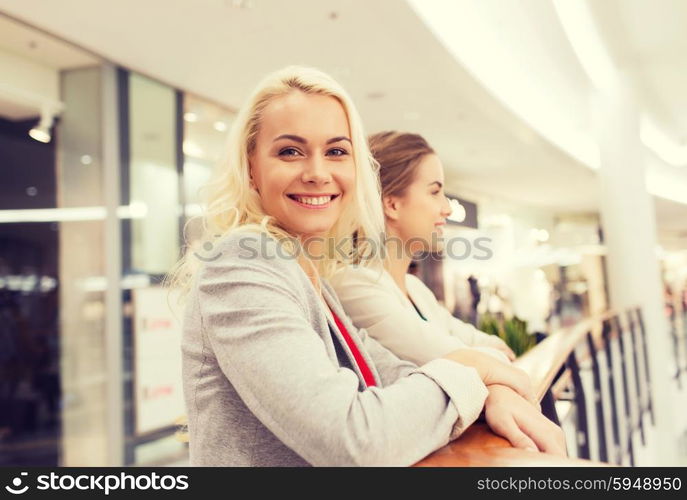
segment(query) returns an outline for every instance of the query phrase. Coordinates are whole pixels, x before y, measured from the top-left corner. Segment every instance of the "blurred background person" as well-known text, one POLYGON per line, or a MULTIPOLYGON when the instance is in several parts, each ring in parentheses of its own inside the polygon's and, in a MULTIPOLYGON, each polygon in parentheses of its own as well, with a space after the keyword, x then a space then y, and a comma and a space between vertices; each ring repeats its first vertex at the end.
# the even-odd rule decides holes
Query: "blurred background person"
POLYGON ((444 192, 444 173, 442 163, 424 138, 416 134, 393 132, 383 132, 370 136, 369 141, 372 154, 378 163, 385 219, 385 236, 384 269, 377 269, 360 266, 344 268, 333 280, 334 286, 347 312, 357 327, 366 329, 368 333, 400 357, 421 364, 440 357, 453 350, 468 346, 484 350, 507 362, 515 357, 510 348, 497 336, 487 334, 452 316, 446 308, 439 304, 432 291, 419 279, 408 272, 413 256, 425 252, 441 250, 443 242, 443 227, 452 210, 444 192))

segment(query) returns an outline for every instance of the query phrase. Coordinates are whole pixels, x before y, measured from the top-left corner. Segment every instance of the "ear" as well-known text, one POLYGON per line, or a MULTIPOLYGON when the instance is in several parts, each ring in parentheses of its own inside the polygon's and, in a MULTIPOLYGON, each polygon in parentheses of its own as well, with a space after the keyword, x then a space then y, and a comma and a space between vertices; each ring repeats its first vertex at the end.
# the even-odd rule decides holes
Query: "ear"
POLYGON ((257 192, 259 192, 256 185, 254 180, 252 166, 250 158, 248 159, 249 179, 249 187, 257 192))
POLYGON ((400 198, 393 196, 384 196, 382 199, 384 213, 386 217, 394 221, 399 219, 400 198))

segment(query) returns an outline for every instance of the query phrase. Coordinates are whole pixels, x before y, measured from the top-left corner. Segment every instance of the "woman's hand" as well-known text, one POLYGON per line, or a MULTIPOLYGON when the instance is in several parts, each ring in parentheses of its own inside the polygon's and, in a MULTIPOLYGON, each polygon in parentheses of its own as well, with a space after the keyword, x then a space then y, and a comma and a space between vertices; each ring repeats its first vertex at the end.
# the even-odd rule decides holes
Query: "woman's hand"
POLYGON ((540 451, 560 456, 567 457, 567 451, 565 437, 561 428, 548 419, 518 394, 508 387, 498 384, 488 386, 488 395, 485 405, 485 415, 486 421, 492 431, 508 440, 514 447, 534 451, 540 451))
POLYGON ((444 358, 454 361, 465 366, 469 366, 476 369, 480 377, 485 385, 500 384, 509 387, 519 394, 537 408, 539 408, 539 403, 534 394, 530 378, 523 370, 498 360, 492 356, 470 348, 462 348, 451 352, 444 356, 444 358))
POLYGON ((489 337, 483 345, 485 347, 489 347, 497 350, 504 353, 510 361, 515 361, 516 357, 515 353, 511 349, 503 340, 495 335, 490 335, 489 337))

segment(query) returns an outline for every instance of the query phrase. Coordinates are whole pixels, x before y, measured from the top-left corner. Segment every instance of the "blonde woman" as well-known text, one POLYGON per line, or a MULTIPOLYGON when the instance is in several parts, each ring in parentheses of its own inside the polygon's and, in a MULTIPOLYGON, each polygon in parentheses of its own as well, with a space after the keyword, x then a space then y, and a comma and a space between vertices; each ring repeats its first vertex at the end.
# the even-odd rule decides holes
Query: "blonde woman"
POLYGON ((188 287, 182 346, 184 391, 188 417, 191 465, 209 466, 402 465, 411 465, 461 433, 480 415, 490 384, 503 383, 525 395, 532 395, 526 376, 512 367, 484 363, 470 367, 459 364, 461 353, 453 353, 419 367, 401 360, 351 323, 325 278, 335 271, 338 259, 345 263, 358 259, 363 246, 355 246, 346 238, 355 230, 373 240, 382 231, 383 219, 376 177, 358 113, 344 90, 330 77, 314 69, 290 67, 270 75, 260 83, 238 115, 229 137, 228 160, 216 173, 210 187, 205 223, 206 239, 213 238, 213 251, 200 262, 190 253, 175 272, 173 282, 188 287), (339 252, 332 256, 329 243, 333 243, 339 252))
MULTIPOLYGON (((502 340, 495 336, 484 333, 452 316, 438 301, 430 289, 408 271, 414 254, 423 251, 439 251, 442 247, 443 227, 452 210, 444 193, 444 173, 442 163, 425 139, 416 134, 393 132, 382 132, 369 137, 370 150, 378 163, 386 227, 385 258, 382 266, 365 267, 359 266, 342 268, 332 280, 332 284, 347 314, 358 328, 364 328, 367 333, 401 358, 422 365, 459 349, 470 347, 474 356, 487 354, 495 357, 508 364, 515 356, 502 340)), ((541 443, 544 435, 549 432, 559 435, 561 431, 540 413, 537 407, 522 406, 526 410, 515 419, 503 421, 502 416, 486 412, 487 423, 498 433, 509 439, 516 446, 527 436, 534 442, 541 443)), ((494 386, 489 389, 490 395, 510 389, 494 386)))

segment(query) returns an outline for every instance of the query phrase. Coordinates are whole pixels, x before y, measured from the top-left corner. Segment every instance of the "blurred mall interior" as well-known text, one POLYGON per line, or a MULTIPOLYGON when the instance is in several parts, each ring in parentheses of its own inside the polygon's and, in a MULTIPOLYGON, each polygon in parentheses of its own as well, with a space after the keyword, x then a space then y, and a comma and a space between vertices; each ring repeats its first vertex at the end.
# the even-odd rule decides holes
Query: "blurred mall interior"
MULTIPOLYGON (((159 282, 181 253, 185 223, 202 211, 198 191, 223 153, 227 132, 242 101, 261 76, 288 64, 312 65, 330 73, 344 85, 357 103, 368 133, 392 129, 422 133, 442 157, 454 209, 448 236, 469 242, 488 237, 494 254, 487 260, 459 252, 419 264, 415 271, 457 317, 477 324, 521 318, 529 334, 550 334, 611 310, 640 309, 646 331, 646 377, 652 408, 632 461, 638 465, 687 465, 687 355, 687 29, 687 3, 679 0, 579 0, 342 1, 274 0, 121 0, 117 2, 78 0, 0 0, 0 465, 181 465, 187 463, 187 445, 174 435, 184 411, 180 385, 179 316, 159 282)), ((579 431, 563 423, 574 449, 579 431)), ((563 422, 567 408, 561 400, 559 416, 563 422)), ((186 241, 197 239, 187 227, 186 241)))

